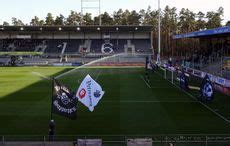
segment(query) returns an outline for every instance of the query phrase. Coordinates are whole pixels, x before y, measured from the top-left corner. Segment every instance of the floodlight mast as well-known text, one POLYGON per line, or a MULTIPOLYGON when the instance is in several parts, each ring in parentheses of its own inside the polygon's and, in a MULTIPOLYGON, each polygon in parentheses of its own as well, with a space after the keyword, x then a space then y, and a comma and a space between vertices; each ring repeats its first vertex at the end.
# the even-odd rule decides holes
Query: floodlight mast
POLYGON ((99 0, 99 25, 101 26, 102 25, 101 14, 101 0, 99 0))
POLYGON ((83 19, 84 14, 84 10, 97 10, 98 12, 99 23, 100 27, 102 25, 101 14, 101 0, 81 0, 81 25, 85 24, 84 23, 84 17, 83 19), (94 4, 96 5, 93 6, 88 6, 89 3, 94 4), (96 4, 97 2, 97 6, 96 4))
POLYGON ((81 23, 80 21, 81 24, 79 25, 83 25, 83 0, 81 0, 81 23))
POLYGON ((157 58, 157 62, 160 63, 160 59, 161 49, 161 17, 160 13, 161 15, 160 1, 161 0, 158 0, 158 51, 157 58))

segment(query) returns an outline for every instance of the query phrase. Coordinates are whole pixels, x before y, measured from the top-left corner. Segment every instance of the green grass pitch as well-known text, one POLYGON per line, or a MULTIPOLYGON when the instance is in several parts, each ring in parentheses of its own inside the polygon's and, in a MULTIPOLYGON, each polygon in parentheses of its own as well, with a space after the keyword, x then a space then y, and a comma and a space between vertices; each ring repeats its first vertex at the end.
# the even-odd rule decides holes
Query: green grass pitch
MULTIPOLYGON (((106 94, 99 103, 94 112, 91 112, 79 102, 78 104, 77 119, 72 121, 62 116, 54 115, 56 126, 56 135, 142 135, 165 134, 229 134, 230 128, 230 124, 225 121, 208 109, 179 89, 174 86, 157 73, 151 73, 150 87, 144 82, 143 77, 145 72, 144 68, 81 68, 59 78, 59 81, 68 86, 75 92, 81 81, 88 73, 100 83, 106 94)), ((0 135, 48 135, 48 123, 50 119, 51 99, 51 81, 39 77, 34 72, 43 74, 47 76, 55 76, 73 68, 51 67, 27 67, 3 68, 0 68, 0 135)), ((219 95, 215 98, 222 97, 219 95)))

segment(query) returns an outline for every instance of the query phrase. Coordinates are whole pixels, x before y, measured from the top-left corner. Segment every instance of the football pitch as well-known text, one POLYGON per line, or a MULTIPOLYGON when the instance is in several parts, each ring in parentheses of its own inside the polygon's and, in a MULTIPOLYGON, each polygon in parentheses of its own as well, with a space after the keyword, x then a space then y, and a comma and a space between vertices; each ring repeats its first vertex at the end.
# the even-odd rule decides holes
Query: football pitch
MULTIPOLYGON (((212 108, 209 109, 187 94, 176 87, 166 80, 158 73, 151 72, 150 79, 150 83, 145 82, 144 77, 145 69, 136 67, 130 68, 100 68, 95 67, 93 68, 81 68, 63 75, 58 80, 65 85, 69 87, 75 92, 85 76, 89 74, 100 84, 105 92, 105 94, 97 106, 94 112, 90 112, 86 107, 79 102, 77 105, 77 120, 71 120, 54 114, 54 119, 56 123, 56 135, 143 135, 166 134, 229 134, 230 128, 230 124, 224 120, 214 112, 212 108)), ((2 67, 0 70, 0 135, 48 135, 48 125, 50 118, 52 84, 50 80, 45 79, 39 76, 43 76, 54 77, 74 68, 54 67, 24 67, 6 68, 2 67)), ((217 95, 216 98, 221 97, 221 95, 217 95)))

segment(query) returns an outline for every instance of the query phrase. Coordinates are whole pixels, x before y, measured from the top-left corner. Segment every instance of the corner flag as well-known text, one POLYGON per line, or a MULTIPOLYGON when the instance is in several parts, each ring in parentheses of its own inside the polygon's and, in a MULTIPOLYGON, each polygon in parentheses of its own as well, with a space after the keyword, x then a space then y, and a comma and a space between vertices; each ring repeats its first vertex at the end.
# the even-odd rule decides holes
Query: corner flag
POLYGON ((60 84, 57 80, 53 80, 53 90, 52 107, 52 112, 59 115, 67 117, 71 119, 75 119, 76 117, 76 100, 69 89, 66 87, 60 84))
POLYGON ((98 103, 104 94, 104 92, 99 84, 94 80, 89 76, 91 75, 87 75, 82 82, 80 86, 77 91, 76 96, 81 103, 88 107, 91 112, 95 109, 94 108, 98 103))

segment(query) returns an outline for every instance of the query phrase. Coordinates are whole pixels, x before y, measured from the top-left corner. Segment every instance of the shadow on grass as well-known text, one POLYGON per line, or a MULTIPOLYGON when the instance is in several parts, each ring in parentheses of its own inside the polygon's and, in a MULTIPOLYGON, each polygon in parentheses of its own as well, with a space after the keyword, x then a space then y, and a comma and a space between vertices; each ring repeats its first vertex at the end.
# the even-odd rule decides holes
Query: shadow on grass
MULTIPOLYGON (((50 119, 51 107, 51 102, 52 84, 51 80, 46 80, 42 79, 37 82, 30 85, 20 90, 5 96, 0 99, 0 135, 48 135, 48 123, 50 119)), ((50 76, 54 77, 67 71, 73 68, 64 68, 59 72, 50 76)))
MULTIPOLYGON (((21 136, 26 135, 48 135, 48 123, 50 119, 51 107, 51 96, 52 88, 51 81, 46 80, 42 80, 4 97, 0 101, 0 135, 17 135, 21 136)), ((102 104, 97 108, 97 112, 89 112, 87 108, 82 104, 78 104, 77 116, 77 120, 70 120, 64 117, 54 115, 54 119, 56 124, 56 135, 87 135, 116 134, 120 134, 120 107, 119 98, 115 98, 117 102, 112 103, 102 104)), ((74 72, 74 76, 69 77, 65 78, 61 78, 58 80, 67 85, 71 85, 70 88, 76 85, 77 79, 74 72)), ((103 82, 106 86, 111 87, 108 85, 112 83, 107 81, 112 78, 119 81, 119 76, 113 77, 113 72, 109 72, 108 76, 104 76, 105 82, 103 82)), ((117 97, 121 96, 118 88, 114 94, 113 92, 113 97, 117 97)), ((52 76, 56 76, 68 70, 64 70, 52 76)), ((95 76, 99 73, 94 70, 93 71, 95 76)), ((121 82, 116 82, 118 87, 121 82)))

